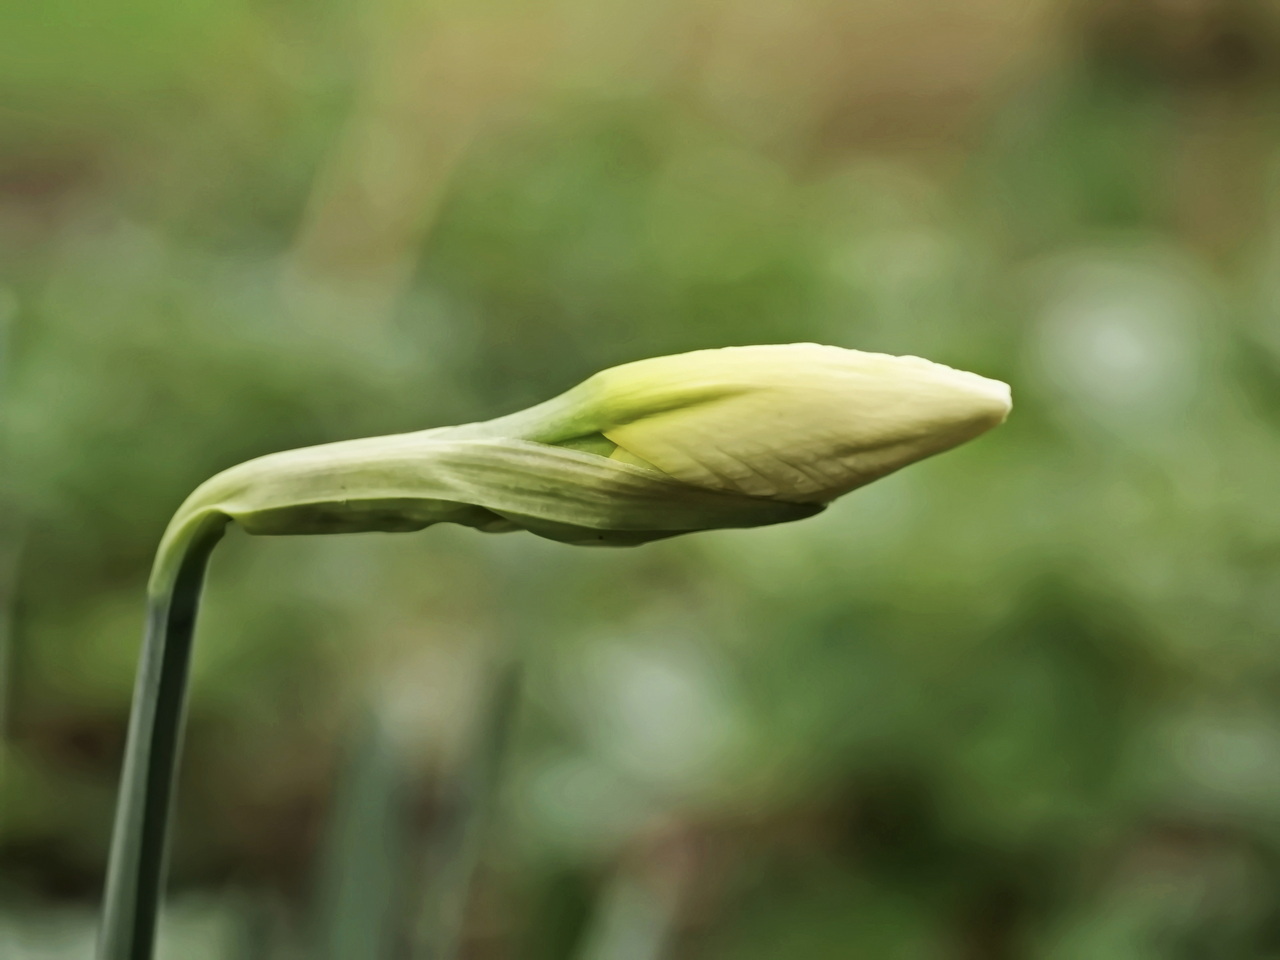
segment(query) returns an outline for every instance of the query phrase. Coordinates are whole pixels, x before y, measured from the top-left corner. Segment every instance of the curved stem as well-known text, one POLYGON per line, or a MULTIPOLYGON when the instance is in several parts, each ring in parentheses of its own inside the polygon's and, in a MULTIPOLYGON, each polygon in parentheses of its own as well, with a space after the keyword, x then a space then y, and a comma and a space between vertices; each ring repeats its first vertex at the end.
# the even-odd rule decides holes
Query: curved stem
POLYGON ((168 825, 184 715, 191 649, 204 574, 211 551, 222 535, 225 517, 203 526, 181 548, 175 575, 163 588, 149 592, 147 623, 136 682, 108 866, 103 921, 98 944, 98 960, 151 960, 162 889, 168 825))

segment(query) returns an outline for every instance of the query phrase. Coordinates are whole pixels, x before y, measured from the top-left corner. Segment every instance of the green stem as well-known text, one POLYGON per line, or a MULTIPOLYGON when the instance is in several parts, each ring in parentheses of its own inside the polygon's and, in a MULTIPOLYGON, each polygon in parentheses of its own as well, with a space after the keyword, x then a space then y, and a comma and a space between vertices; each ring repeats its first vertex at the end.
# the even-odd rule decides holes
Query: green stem
POLYGON ((158 567, 178 558, 175 574, 149 593, 147 621, 133 701, 107 875, 103 922, 98 945, 98 960, 152 960, 163 883, 168 824, 180 745, 193 637, 204 574, 211 551, 222 535, 225 517, 212 522, 201 525, 183 545, 156 558, 158 567))

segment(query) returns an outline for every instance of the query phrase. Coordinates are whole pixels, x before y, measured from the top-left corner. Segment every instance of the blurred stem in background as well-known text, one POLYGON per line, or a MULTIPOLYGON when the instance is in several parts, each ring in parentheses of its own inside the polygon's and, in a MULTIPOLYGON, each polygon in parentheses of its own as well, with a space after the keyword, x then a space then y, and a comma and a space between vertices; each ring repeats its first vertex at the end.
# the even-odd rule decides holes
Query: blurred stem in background
MULTIPOLYGON (((5 504, 4 517, 0 522, 0 784, 4 781, 10 718, 11 672, 13 668, 13 630, 22 539, 17 523, 12 519, 18 512, 10 507, 10 479, 11 457, 8 419, 8 369, 11 352, 10 323, 13 310, 12 297, 0 286, 0 503, 5 504)), ((0 826, 4 819, 3 795, 0 795, 0 826)))
POLYGON ((669 947, 674 923, 675 903, 641 879, 623 872, 603 888, 596 907, 597 913, 587 934, 585 946, 577 960, 661 960, 669 955, 669 947))
POLYGON ((516 27, 492 16, 444 13, 436 6, 389 4, 373 7, 367 28, 370 53, 353 109, 322 167, 311 192, 281 287, 286 305, 309 324, 338 331, 357 329, 361 335, 384 329, 410 285, 422 248, 449 180, 473 140, 495 109, 536 83, 547 30, 518 20, 516 27))
POLYGON ((444 807, 441 821, 427 849, 426 880, 423 901, 413 933, 413 960, 455 960, 461 954, 467 909, 484 852, 485 840, 499 800, 500 776, 519 706, 524 664, 511 655, 494 666, 470 748, 466 751, 463 772, 444 807))
POLYGON ((352 747, 336 796, 328 841, 321 866, 319 909, 314 955, 325 960, 344 960, 355 957, 386 960, 396 956, 397 918, 401 915, 411 834, 407 806, 407 793, 411 780, 410 766, 395 724, 393 707, 377 702, 371 706, 352 747))
MULTIPOLYGON (((13 643, 18 577, 21 566, 22 543, 21 535, 15 532, 0 530, 0 783, 4 782, 7 759, 7 743, 10 730, 12 682, 16 649, 13 643)), ((0 825, 5 819, 4 797, 0 794, 0 825)))
POLYGON ((577 960, 662 960, 672 955, 679 926, 696 878, 697 858, 688 837, 676 836, 651 838, 620 864, 614 877, 602 887, 577 960))

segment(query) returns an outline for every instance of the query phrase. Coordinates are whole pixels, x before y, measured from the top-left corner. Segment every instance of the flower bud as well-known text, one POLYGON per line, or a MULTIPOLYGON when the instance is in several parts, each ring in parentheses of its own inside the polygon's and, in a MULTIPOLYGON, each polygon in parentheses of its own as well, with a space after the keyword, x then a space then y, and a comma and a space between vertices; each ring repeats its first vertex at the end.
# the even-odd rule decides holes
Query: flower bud
POLYGON ((524 529, 551 539, 583 544, 632 544, 697 530, 765 525, 810 517, 835 497, 918 460, 950 448, 1002 422, 1011 408, 1008 385, 914 357, 898 357, 809 344, 705 350, 630 363, 602 371, 559 397, 516 414, 481 423, 329 444, 273 454, 232 467, 200 486, 177 512, 162 543, 154 584, 168 580, 186 544, 233 519, 250 533, 285 534, 418 530, 437 522, 455 522, 488 531, 524 529))
POLYGON ((805 343, 789 345, 730 347, 638 361, 599 372, 571 394, 585 407, 583 419, 616 448, 607 453, 618 460, 646 465, 692 485, 751 496, 822 504, 913 462, 951 448, 1003 422, 1012 407, 1009 385, 912 356, 900 357, 805 343))

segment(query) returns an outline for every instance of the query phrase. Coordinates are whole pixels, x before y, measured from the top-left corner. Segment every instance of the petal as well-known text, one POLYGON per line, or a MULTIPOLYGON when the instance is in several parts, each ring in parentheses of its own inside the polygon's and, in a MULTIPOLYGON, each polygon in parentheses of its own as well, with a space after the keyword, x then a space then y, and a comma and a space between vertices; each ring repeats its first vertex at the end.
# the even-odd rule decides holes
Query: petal
POLYGON ((915 461, 950 448, 1004 421, 1010 406, 1008 385, 914 357, 897 357, 808 344, 703 351, 628 365, 601 374, 616 421, 602 432, 622 449, 680 480, 714 489, 801 502, 824 502, 915 461), (658 398, 661 378, 677 385, 658 398), (675 395, 685 401, 679 405, 666 402, 675 395))

